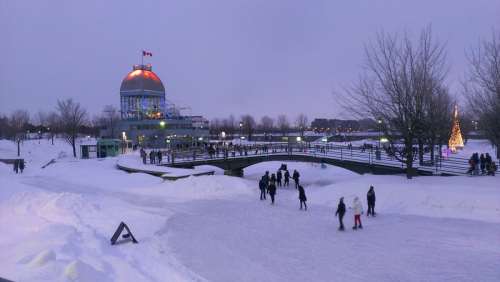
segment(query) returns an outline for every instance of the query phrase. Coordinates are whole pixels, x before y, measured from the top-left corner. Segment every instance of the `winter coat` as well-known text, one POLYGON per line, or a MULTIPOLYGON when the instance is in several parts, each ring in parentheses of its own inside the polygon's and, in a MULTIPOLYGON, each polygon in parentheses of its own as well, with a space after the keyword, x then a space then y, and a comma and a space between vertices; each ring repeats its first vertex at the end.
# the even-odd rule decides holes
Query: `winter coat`
POLYGON ((299 197, 300 201, 305 201, 303 202, 307 201, 307 198, 306 197, 304 188, 301 186, 299 186, 299 197))
POLYGON ((278 180, 281 180, 282 178, 282 174, 280 170, 276 173, 278 174, 276 175, 278 180))
POLYGON ((358 197, 356 197, 353 202, 353 207, 355 216, 356 215, 361 215, 363 212, 363 207, 361 202, 358 197))
POLYGON ((288 171, 286 171, 284 175, 284 176, 287 181, 290 177, 290 175, 288 171))
POLYGON ((368 204, 373 205, 375 204, 376 198, 374 190, 370 190, 369 192, 368 190, 367 196, 367 200, 368 204))
POLYGON ((261 190, 265 190, 266 188, 266 184, 264 179, 262 177, 261 180, 259 182, 259 189, 261 190))
POLYGON ((276 182, 276 176, 273 174, 270 179, 271 182, 276 182))
POLYGON ((268 187, 268 191, 270 195, 275 195, 276 193, 276 185, 273 183, 271 183, 268 187))
POLYGON ((293 174, 293 179, 297 181, 299 179, 300 175, 296 170, 293 174))
POLYGON ((270 177, 269 179, 269 174, 265 174, 263 177, 264 180, 267 187, 269 185, 270 177))
POLYGON ((336 217, 338 214, 341 218, 345 213, 346 209, 345 205, 342 201, 340 202, 339 202, 336 213, 335 212, 336 217))
POLYGON ((24 170, 25 166, 24 160, 20 160, 19 167, 21 170, 24 170))

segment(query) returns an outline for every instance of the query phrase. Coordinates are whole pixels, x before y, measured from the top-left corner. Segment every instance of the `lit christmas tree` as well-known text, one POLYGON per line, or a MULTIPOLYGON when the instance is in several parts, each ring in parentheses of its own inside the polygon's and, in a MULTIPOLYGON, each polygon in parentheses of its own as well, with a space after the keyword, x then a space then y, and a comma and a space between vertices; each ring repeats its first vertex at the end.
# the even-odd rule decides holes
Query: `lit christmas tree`
POLYGON ((460 125, 458 117, 458 107, 459 106, 455 105, 452 130, 450 138, 448 144, 449 150, 450 148, 452 152, 456 152, 459 149, 463 148, 464 145, 462 136, 460 128, 460 125))

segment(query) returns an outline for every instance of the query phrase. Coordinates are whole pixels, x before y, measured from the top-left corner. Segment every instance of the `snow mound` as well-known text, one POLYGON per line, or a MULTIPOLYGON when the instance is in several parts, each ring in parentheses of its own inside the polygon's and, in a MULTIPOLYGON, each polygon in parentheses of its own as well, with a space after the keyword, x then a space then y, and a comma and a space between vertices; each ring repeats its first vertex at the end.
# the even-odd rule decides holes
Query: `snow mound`
POLYGON ((214 175, 216 176, 204 176, 194 177, 194 176, 172 182, 166 182, 168 189, 168 195, 187 200, 210 199, 218 199, 241 195, 247 195, 252 193, 252 191, 246 183, 246 181, 242 181, 242 179, 234 177, 220 176, 214 175))
POLYGON ((54 251, 52 250, 44 250, 37 255, 30 261, 29 265, 33 267, 39 267, 44 265, 51 261, 55 261, 56 259, 56 255, 54 251))
POLYGON ((104 273, 95 269, 91 266, 79 260, 75 260, 66 266, 64 273, 64 277, 66 281, 77 281, 81 282, 92 281, 106 281, 106 277, 104 273))

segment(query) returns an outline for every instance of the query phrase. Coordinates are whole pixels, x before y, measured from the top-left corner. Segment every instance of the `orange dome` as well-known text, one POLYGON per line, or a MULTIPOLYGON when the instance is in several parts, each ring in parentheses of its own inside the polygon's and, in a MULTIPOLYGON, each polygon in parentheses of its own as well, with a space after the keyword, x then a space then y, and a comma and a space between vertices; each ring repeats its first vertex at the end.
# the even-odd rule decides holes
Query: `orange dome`
POLYGON ((120 88, 120 92, 143 91, 151 91, 164 93, 165 91, 163 84, 159 78, 152 70, 151 65, 135 65, 132 70, 123 80, 120 88))

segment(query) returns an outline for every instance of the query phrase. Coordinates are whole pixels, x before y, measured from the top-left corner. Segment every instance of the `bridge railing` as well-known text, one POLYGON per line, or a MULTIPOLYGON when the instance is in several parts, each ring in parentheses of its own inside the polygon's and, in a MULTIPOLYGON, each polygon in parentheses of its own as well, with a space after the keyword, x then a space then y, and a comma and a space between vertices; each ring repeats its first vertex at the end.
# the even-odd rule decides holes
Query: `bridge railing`
MULTIPOLYGON (((234 146, 231 150, 223 149, 219 150, 217 155, 215 151, 211 154, 205 150, 199 150, 176 152, 166 162, 164 158, 163 164, 195 163, 210 160, 217 160, 256 157, 270 155, 303 155, 347 161, 351 161, 374 165, 381 165, 401 168, 405 168, 405 163, 388 154, 383 150, 377 150, 373 148, 366 148, 328 144, 324 145, 310 144, 297 144, 291 145, 290 144, 274 144, 242 146, 234 146)), ((426 172, 437 174, 442 174, 442 173, 463 175, 467 173, 468 167, 468 159, 454 157, 442 158, 439 157, 432 161, 427 154, 423 165, 418 165, 418 160, 414 162, 414 167, 426 172)))

